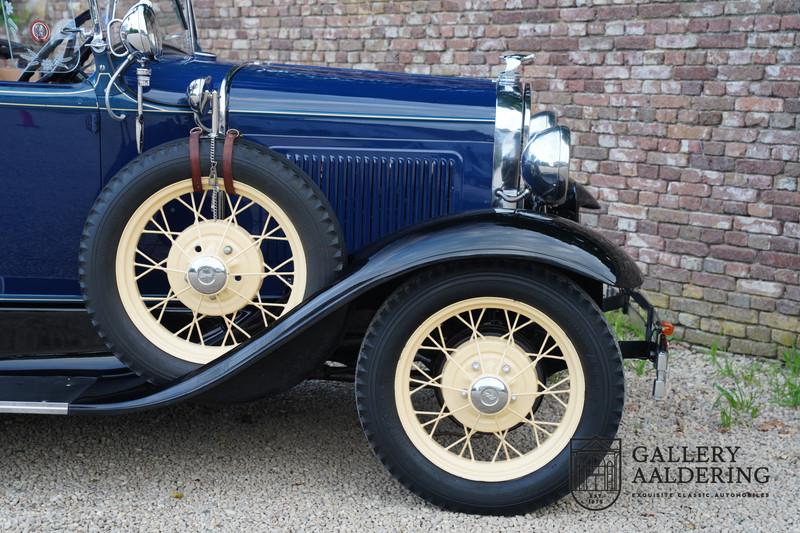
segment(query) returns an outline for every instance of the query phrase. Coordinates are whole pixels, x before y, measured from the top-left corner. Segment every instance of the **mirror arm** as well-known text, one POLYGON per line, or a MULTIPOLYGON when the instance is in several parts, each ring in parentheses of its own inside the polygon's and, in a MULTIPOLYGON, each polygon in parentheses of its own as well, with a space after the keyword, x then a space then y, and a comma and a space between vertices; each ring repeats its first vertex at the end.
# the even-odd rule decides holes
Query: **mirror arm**
POLYGON ((109 38, 109 44, 108 46, 109 52, 112 56, 120 58, 122 57, 126 57, 127 52, 117 53, 111 44, 111 35, 112 35, 111 31, 113 24, 122 24, 122 19, 117 18, 109 20, 106 26, 106 32, 109 38))
POLYGON ((107 112, 111 118, 117 121, 122 121, 127 117, 124 113, 117 115, 112 109, 110 101, 110 94, 113 87, 116 83, 116 81, 123 71, 132 63, 136 60, 136 56, 131 53, 114 73, 105 89, 105 103, 107 112))
POLYGON ((97 53, 103 53, 108 46, 104 38, 100 21, 100 15, 97 8, 97 3, 89 1, 89 4, 91 17, 93 21, 92 40, 89 45, 92 50, 97 53))

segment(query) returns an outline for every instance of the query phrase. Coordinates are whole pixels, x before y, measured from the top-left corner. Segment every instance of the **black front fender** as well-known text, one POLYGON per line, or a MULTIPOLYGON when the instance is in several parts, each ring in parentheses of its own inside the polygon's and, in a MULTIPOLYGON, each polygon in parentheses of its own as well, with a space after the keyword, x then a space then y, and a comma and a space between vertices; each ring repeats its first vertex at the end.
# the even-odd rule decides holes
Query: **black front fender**
POLYGON ((267 357, 274 351, 299 335, 314 334, 314 327, 343 307, 369 291, 415 270, 457 260, 486 258, 527 260, 555 266, 599 282, 622 288, 635 288, 641 284, 642 278, 636 265, 623 251, 601 236, 572 221, 533 213, 504 210, 494 210, 456 216, 417 226, 370 247, 352 261, 346 273, 335 283, 317 293, 276 322, 268 330, 220 358, 154 393, 128 401, 112 403, 72 403, 69 408, 70 413, 77 414, 130 412, 162 406, 207 392, 267 357))
POLYGON ((621 288, 636 288, 642 284, 642 276, 634 261, 621 249, 597 233, 571 220, 529 212, 508 210, 492 210, 472 213, 441 219, 414 227, 401 234, 394 235, 370 247, 353 260, 351 271, 365 269, 378 277, 391 276, 396 270, 408 270, 460 259, 502 258, 526 260, 551 265, 605 284, 621 288))

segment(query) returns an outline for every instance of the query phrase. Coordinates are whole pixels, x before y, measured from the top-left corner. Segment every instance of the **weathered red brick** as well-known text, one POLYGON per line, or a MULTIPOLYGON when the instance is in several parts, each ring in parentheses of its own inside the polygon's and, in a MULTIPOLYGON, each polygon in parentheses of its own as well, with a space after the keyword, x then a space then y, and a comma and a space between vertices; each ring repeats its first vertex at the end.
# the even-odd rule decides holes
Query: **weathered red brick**
POLYGON ((780 235, 782 228, 782 223, 778 221, 752 217, 735 216, 733 220, 734 224, 734 229, 744 231, 750 233, 758 233, 774 235, 780 235))
POLYGON ((756 251, 747 248, 735 247, 724 245, 713 245, 710 250, 710 255, 715 258, 724 260, 750 263, 753 262, 756 256, 756 251))
POLYGON ((668 193, 673 194, 704 197, 711 195, 711 188, 708 184, 694 183, 674 182, 669 184, 668 193))
POLYGON ((723 229, 727 230, 732 228, 732 218, 731 216, 706 213, 691 213, 689 216, 689 223, 693 225, 709 227, 717 229, 723 229))
POLYGON ((670 240, 666 242, 666 250, 673 253, 703 257, 707 256, 709 252, 709 247, 704 243, 693 241, 675 239, 677 240, 670 240))
POLYGON ((703 48, 743 48, 747 42, 747 35, 740 33, 732 33, 730 34, 707 34, 698 36, 698 47, 703 48))
POLYGON ((614 47, 618 50, 648 50, 656 45, 656 38, 648 35, 624 35, 626 36, 614 38, 614 47))
POLYGON ((735 105, 735 109, 739 111, 752 111, 775 112, 783 111, 783 100, 778 98, 752 97, 738 98, 735 105))
POLYGON ((693 66, 679 66, 674 68, 674 75, 676 79, 683 80, 711 80, 715 78, 717 73, 717 67, 693 66))
POLYGON ((734 279, 728 276, 724 276, 705 272, 692 272, 690 278, 692 283, 700 286, 716 288, 722 290, 733 290, 735 287, 735 283, 734 279))
POLYGON ((800 269, 800 255, 768 251, 764 251, 759 254, 759 262, 765 265, 771 266, 779 268, 796 269, 794 270, 800 269))

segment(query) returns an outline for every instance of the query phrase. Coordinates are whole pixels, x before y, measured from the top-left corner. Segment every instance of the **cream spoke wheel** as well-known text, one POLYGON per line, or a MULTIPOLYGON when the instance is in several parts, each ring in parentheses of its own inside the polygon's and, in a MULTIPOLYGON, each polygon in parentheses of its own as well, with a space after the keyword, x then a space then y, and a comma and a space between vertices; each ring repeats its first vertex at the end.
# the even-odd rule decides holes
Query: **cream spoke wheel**
POLYGON ((567 446, 579 423, 584 407, 585 383, 581 362, 573 343, 560 326, 543 312, 523 302, 501 297, 480 297, 460 301, 439 310, 419 325, 405 344, 395 372, 394 390, 399 418, 406 433, 419 451, 434 464, 448 472, 463 478, 480 481, 503 481, 517 478, 542 468, 567 446), (543 368, 551 368, 547 378, 543 368))
POLYGON ((607 441, 615 436, 624 404, 623 366, 619 348, 597 304, 601 286, 582 286, 545 267, 475 261, 467 264, 445 265, 414 275, 388 295, 376 312, 363 340, 356 368, 356 399, 361 425, 375 455, 396 479, 433 504, 459 512, 508 515, 529 512, 543 504, 569 494, 571 484, 593 474, 588 467, 575 474, 571 466, 574 450, 591 451, 600 460, 607 441))
POLYGON ((306 290, 307 270, 304 250, 298 230, 283 210, 268 195, 245 183, 237 183, 235 196, 221 191, 219 219, 214 220, 207 190, 194 192, 190 180, 182 180, 160 189, 138 207, 125 226, 118 245, 115 265, 117 284, 124 308, 139 331, 158 348, 180 359, 194 363, 207 363, 252 336, 258 328, 268 327, 282 315, 301 302, 306 290))

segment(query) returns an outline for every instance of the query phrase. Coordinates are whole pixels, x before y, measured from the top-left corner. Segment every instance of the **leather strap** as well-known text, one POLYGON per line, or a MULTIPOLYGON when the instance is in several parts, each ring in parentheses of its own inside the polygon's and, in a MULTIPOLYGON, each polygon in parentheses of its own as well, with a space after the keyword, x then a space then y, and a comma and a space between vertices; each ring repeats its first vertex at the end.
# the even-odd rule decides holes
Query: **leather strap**
POLYGON ((230 129, 226 132, 223 151, 222 168, 223 182, 226 193, 230 195, 235 194, 234 185, 234 180, 232 168, 234 143, 240 135, 239 131, 235 129, 230 129))
POLYGON ((201 166, 200 161, 200 140, 202 129, 197 127, 190 130, 189 143, 189 154, 191 170, 192 187, 194 192, 202 192, 201 166))

